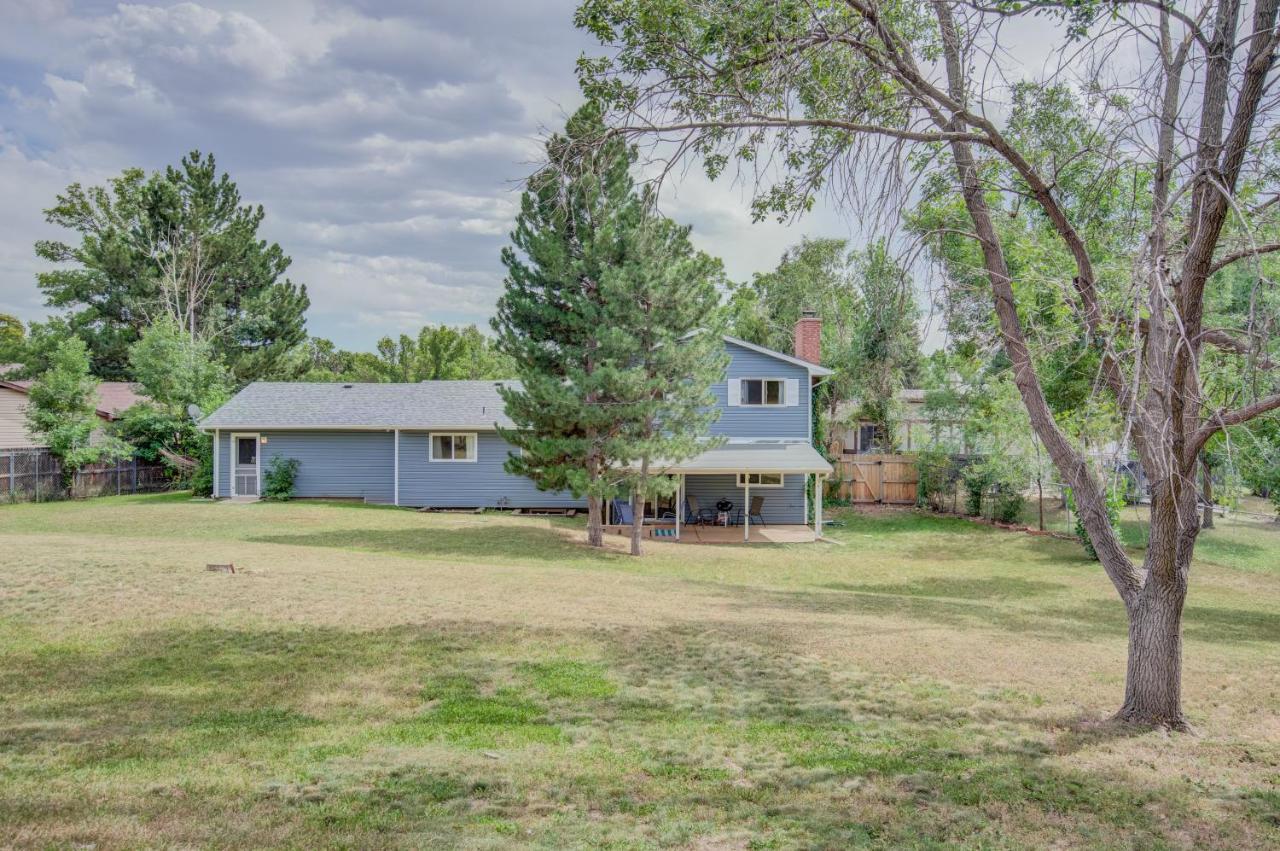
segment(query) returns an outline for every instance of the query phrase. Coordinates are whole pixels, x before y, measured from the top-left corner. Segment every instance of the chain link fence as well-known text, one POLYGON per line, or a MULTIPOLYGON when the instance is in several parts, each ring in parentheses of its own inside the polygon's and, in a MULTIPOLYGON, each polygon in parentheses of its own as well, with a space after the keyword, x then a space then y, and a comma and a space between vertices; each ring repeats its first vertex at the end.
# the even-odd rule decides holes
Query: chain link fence
POLYGON ((110 463, 85 466, 75 473, 69 490, 65 487, 61 465, 46 448, 0 448, 0 502, 34 502, 74 498, 86 498, 114 495, 159 492, 171 489, 173 484, 165 466, 140 461, 136 458, 110 463))

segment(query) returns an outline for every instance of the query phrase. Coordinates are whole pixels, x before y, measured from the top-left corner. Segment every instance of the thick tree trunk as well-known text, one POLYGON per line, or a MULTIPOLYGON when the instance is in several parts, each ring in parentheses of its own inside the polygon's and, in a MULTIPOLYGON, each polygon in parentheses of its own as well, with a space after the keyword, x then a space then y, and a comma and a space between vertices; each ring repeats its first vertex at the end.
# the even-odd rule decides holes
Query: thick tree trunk
POLYGON ((1124 703, 1115 718, 1126 722, 1163 727, 1176 730, 1187 730, 1188 726, 1181 708, 1181 618, 1185 594, 1152 581, 1128 608, 1129 626, 1129 650, 1124 703))
MULTIPOLYGON (((588 484, 588 518, 587 535, 589 545, 593 547, 604 547, 604 529, 603 506, 601 498, 596 494, 597 486, 600 476, 600 462, 593 450, 588 456, 586 460, 588 484)), ((589 445, 594 443, 595 437, 594 432, 588 432, 587 436, 589 445)))
POLYGON ((600 498, 590 494, 587 498, 588 512, 587 536, 589 545, 593 547, 604 547, 602 502, 600 498))
POLYGON ((1205 503, 1202 526, 1203 529, 1214 529, 1213 494, 1211 471, 1208 462, 1202 454, 1201 459, 1203 483, 1202 488, 1202 495, 1205 503))
POLYGON ((640 477, 640 485, 632 490, 631 499, 632 516, 631 543, 630 553, 633 557, 642 555, 642 544, 644 501, 638 495, 647 488, 649 464, 648 458, 641 458, 640 477))
POLYGON ((1194 484, 1193 467, 1181 477, 1168 479, 1153 488, 1148 543, 1143 565, 1144 577, 1140 586, 1124 597, 1129 629, 1128 661, 1124 701, 1115 718, 1122 721, 1177 730, 1189 730, 1181 705, 1181 622, 1191 558, 1200 520, 1196 507, 1197 490, 1194 484))
POLYGON ((642 553, 642 542, 644 502, 638 498, 637 491, 633 490, 631 495, 632 523, 630 538, 630 555, 639 557, 642 553))

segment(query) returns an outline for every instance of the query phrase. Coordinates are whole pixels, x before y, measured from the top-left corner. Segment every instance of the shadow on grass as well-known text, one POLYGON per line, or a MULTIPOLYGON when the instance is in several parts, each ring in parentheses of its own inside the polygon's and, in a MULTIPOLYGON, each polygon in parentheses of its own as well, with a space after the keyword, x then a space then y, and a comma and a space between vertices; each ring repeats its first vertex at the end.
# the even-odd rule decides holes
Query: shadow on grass
MULTIPOLYGON (((1084 640, 1101 635, 1127 636, 1127 622, 1120 600, 1095 600, 1068 606, 1041 606, 1033 610, 980 602, 988 599, 1007 600, 1047 593, 1060 587, 1052 583, 999 579, 963 581, 938 580, 938 590, 931 590, 928 579, 914 584, 870 586, 835 584, 821 586, 831 591, 787 591, 742 589, 742 608, 779 608, 821 613, 851 613, 887 617, 904 617, 930 624, 969 629, 988 628, 1052 638, 1084 640)), ((1280 643, 1280 613, 1233 608, 1189 605, 1184 609, 1183 632, 1188 639, 1221 644, 1280 643)))
POLYGON ((835 520, 839 525, 831 527, 832 537, 849 537, 868 536, 873 538, 886 537, 909 533, 913 534, 934 532, 978 536, 990 534, 992 530, 957 516, 948 516, 907 508, 895 510, 869 512, 847 507, 840 507, 825 510, 824 516, 829 521, 835 520))
POLYGON ((984 600, 989 599, 1018 599, 1032 597, 1069 588, 1063 584, 1009 577, 997 577, 982 579, 970 579, 939 577, 930 577, 907 583, 867 585, 858 585, 846 583, 832 583, 819 586, 830 590, 883 594, 914 597, 931 597, 984 600))
POLYGON ((617 557, 616 553, 586 549, 585 542, 564 531, 550 528, 495 523, 458 528, 384 529, 347 529, 295 534, 274 534, 250 536, 246 539, 251 542, 378 552, 417 557, 441 557, 483 559, 537 560, 559 562, 578 560, 609 560, 617 557))
POLYGON ((1140 788, 1121 777, 1056 768, 1052 738, 1019 717, 1022 707, 976 697, 943 683, 838 671, 790 650, 784 637, 759 628, 545 631, 451 623, 377 630, 192 628, 143 631, 97 649, 44 649, 0 658, 0 762, 14 793, 0 797, 0 823, 33 831, 71 824, 85 841, 112 840, 94 820, 119 814, 159 825, 153 844, 384 846, 467 830, 509 835, 515 825, 534 844, 581 847, 681 828, 705 835, 728 828, 753 832, 779 845, 1006 843, 1030 840, 1045 822, 1126 845, 1160 845, 1184 827, 1154 813, 1188 813, 1181 786, 1140 788), (582 645, 598 647, 598 661, 547 649, 582 645), (191 775, 203 778, 179 796, 158 794, 191 775), (235 767, 244 780, 225 784, 208 766, 235 767), (88 775, 100 782, 93 794, 76 793, 88 775), (859 806, 832 806, 856 796, 859 806), (517 761, 503 755, 528 748, 517 761))

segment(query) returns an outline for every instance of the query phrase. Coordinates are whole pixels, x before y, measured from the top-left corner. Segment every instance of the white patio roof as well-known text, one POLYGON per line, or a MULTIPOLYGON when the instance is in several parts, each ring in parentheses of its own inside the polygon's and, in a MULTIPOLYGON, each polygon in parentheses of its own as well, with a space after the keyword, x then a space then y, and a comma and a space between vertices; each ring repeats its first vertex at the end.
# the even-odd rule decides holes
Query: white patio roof
POLYGON ((656 469, 666 473, 699 474, 704 475, 740 473, 825 474, 833 473, 833 466, 809 443, 756 443, 752 444, 731 444, 706 451, 686 461, 675 464, 655 464, 656 469))

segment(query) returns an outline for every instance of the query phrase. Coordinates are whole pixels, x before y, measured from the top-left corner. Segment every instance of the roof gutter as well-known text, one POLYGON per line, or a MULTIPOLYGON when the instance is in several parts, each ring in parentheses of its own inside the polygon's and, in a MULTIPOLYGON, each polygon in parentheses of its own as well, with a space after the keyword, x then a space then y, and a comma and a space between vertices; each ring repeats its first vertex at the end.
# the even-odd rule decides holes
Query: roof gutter
POLYGON ((197 429, 206 432, 217 430, 272 431, 337 431, 360 432, 391 432, 396 430, 420 432, 440 432, 444 431, 463 432, 488 432, 497 430, 497 425, 493 423, 478 425, 452 425, 448 424, 434 425, 411 424, 361 425, 338 424, 302 425, 291 424, 211 423, 207 420, 198 424, 197 429))

